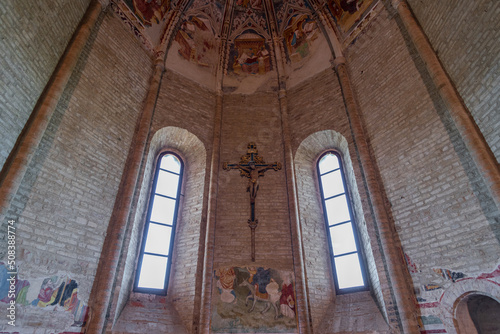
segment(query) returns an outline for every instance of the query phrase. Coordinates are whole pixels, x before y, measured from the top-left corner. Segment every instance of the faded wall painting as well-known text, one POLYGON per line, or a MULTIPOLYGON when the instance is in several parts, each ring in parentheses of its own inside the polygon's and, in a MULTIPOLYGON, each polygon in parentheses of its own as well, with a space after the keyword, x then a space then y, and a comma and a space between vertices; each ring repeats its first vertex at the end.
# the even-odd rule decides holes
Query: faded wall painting
POLYGON ((375 0, 328 0, 328 6, 338 26, 343 33, 347 32, 360 20, 364 13, 368 10, 370 6, 375 0))
POLYGON ((176 35, 175 40, 179 45, 178 53, 185 59, 193 63, 203 67, 214 67, 217 63, 217 57, 218 57, 214 35, 210 22, 206 19, 194 16, 182 22, 181 26, 176 35))
POLYGON ((297 14, 289 19, 283 34, 285 41, 288 61, 294 63, 298 62, 310 55, 314 42, 318 37, 318 27, 315 21, 311 19, 308 15, 302 14, 297 14))
POLYGON ((70 319, 69 326, 63 329, 70 331, 80 332, 81 328, 85 326, 89 311, 88 306, 78 298, 78 283, 73 279, 65 275, 55 275, 50 277, 31 279, 21 279, 18 274, 13 275, 8 270, 4 263, 0 262, 0 303, 11 304, 13 300, 17 308, 22 308, 24 313, 29 314, 32 309, 43 309, 47 310, 47 317, 55 319, 70 319))
POLYGON ((272 70, 270 55, 270 50, 264 38, 253 30, 247 30, 236 38, 230 48, 228 68, 229 72, 240 75, 245 74, 264 74, 272 70))
POLYGON ((291 271, 260 267, 224 267, 214 271, 214 288, 212 304, 212 315, 211 328, 214 333, 295 333, 297 330, 296 301, 295 297, 294 276, 291 271))

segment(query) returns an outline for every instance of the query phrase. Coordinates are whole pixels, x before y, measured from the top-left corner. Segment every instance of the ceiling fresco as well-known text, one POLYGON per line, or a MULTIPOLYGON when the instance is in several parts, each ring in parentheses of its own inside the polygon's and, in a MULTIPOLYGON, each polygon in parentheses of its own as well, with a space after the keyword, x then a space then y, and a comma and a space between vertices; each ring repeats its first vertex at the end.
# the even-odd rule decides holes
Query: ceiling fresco
POLYGON ((275 31, 281 39, 283 56, 286 74, 290 78, 294 77, 300 80, 329 66, 332 55, 320 23, 316 21, 311 3, 317 8, 323 8, 323 12, 331 23, 337 27, 337 33, 344 44, 353 39, 363 29, 362 20, 374 15, 372 9, 379 0, 111 0, 112 8, 131 29, 151 53, 168 45, 166 66, 192 78, 204 77, 205 82, 211 82, 220 62, 224 75, 232 77, 237 86, 249 77, 274 80, 275 75, 269 74, 277 69, 273 39, 275 31), (229 15, 229 25, 227 31, 223 31, 224 15, 229 15), (228 42, 221 45, 221 37, 228 42), (220 50, 220 45, 224 46, 224 50, 220 50), (167 24, 173 25, 168 30, 167 24))
POLYGON ((349 33, 352 28, 360 21, 367 11, 371 8, 375 1, 373 0, 328 0, 327 2, 328 8, 332 15, 337 25, 343 36, 349 33))
POLYGON ((157 45, 160 41, 166 26, 166 16, 172 5, 171 0, 123 0, 118 2, 118 4, 126 16, 130 19, 145 38, 153 45, 157 45))

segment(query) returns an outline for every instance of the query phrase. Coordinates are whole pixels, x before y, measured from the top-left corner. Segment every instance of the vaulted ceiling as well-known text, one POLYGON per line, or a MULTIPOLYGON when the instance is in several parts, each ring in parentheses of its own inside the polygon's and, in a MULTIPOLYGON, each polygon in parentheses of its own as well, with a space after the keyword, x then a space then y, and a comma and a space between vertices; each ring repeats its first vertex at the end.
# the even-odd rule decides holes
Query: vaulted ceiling
POLYGON ((146 48, 152 52, 162 51, 167 54, 166 64, 201 82, 215 75, 218 70, 239 84, 249 76, 265 76, 283 63, 288 77, 298 70, 294 77, 301 78, 304 74, 316 72, 329 65, 332 57, 328 41, 324 34, 328 30, 334 31, 340 41, 346 45, 355 38, 364 25, 377 11, 379 0, 169 0, 112 0, 110 5, 141 41, 146 48))

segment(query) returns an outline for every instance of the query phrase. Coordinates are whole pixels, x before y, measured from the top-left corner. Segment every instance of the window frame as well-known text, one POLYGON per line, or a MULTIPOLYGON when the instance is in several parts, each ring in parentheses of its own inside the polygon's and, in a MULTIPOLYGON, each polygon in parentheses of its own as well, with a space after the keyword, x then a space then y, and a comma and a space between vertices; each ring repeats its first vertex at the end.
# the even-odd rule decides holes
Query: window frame
POLYGON ((350 191, 349 187, 347 186, 346 177, 344 169, 344 161, 341 153, 333 149, 331 149, 321 153, 316 161, 316 166, 317 180, 319 187, 326 233, 327 237, 329 254, 331 263, 334 283, 337 294, 346 294, 356 292, 369 290, 368 279, 363 253, 360 242, 356 224, 356 220, 352 206, 350 191), (356 248, 356 252, 351 252, 337 256, 334 255, 330 231, 330 227, 341 225, 347 222, 344 222, 340 222, 335 224, 329 225, 328 217, 326 207, 326 203, 321 176, 336 171, 336 170, 340 171, 344 193, 342 193, 328 197, 328 199, 345 194, 348 211, 351 220, 346 221, 351 223, 356 248), (335 257, 356 253, 357 253, 363 282, 362 286, 351 287, 347 288, 340 288, 339 286, 337 270, 335 264, 335 257), (336 156, 338 160, 339 166, 338 168, 321 174, 320 169, 320 162, 327 154, 332 154, 336 156))
MULTIPOLYGON (((152 181, 149 192, 149 199, 147 215, 142 233, 142 237, 141 246, 138 254, 138 258, 135 270, 136 270, 135 278, 133 288, 133 292, 149 294, 161 295, 165 296, 167 293, 171 271, 173 252, 174 254, 174 244, 179 213, 180 201, 182 196, 181 191, 183 183, 184 169, 184 161, 176 152, 169 150, 160 153, 157 158, 155 166, 153 183, 152 181), (172 221, 172 227, 170 243, 167 259, 164 288, 162 289, 140 287, 138 286, 142 265, 148 233, 151 221, 152 210, 158 178, 160 174, 160 169, 162 158, 168 155, 172 155, 177 158, 180 164, 180 168, 178 186, 175 202, 174 214, 172 221)), ((152 222, 160 225, 158 222, 152 222)))

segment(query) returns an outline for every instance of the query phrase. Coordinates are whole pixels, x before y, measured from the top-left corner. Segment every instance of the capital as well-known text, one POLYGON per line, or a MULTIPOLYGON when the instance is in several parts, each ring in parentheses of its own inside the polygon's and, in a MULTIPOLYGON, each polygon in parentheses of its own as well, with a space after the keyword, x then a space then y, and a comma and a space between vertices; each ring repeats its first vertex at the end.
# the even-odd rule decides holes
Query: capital
POLYGON ((347 63, 346 62, 346 61, 345 57, 341 56, 334 58, 333 64, 336 71, 337 69, 340 65, 347 63))

